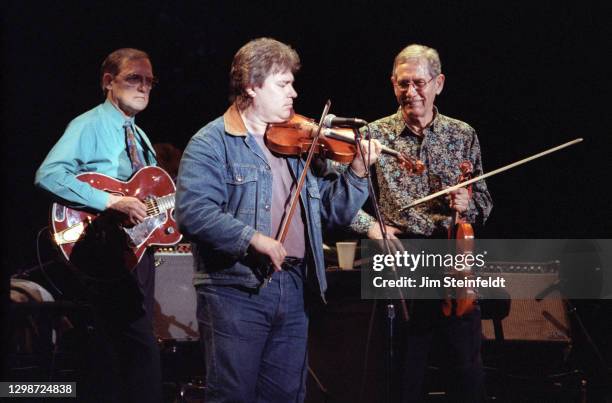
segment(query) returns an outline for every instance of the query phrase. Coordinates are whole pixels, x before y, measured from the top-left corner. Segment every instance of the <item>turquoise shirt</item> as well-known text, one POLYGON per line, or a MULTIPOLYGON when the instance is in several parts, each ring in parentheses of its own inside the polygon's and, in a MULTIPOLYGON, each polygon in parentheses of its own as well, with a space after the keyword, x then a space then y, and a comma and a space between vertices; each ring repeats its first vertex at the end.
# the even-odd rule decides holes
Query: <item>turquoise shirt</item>
MULTIPOLYGON (((124 181, 130 178, 133 174, 130 160, 126 145, 124 124, 128 119, 108 101, 88 111, 71 121, 63 135, 51 150, 37 171, 34 184, 79 207, 88 207, 101 211, 106 208, 109 196, 107 192, 95 188, 77 179, 76 175, 86 172, 97 172, 124 181)), ((156 162, 154 150, 148 138, 142 130, 133 123, 140 153, 147 153, 144 161, 153 166, 156 162)))

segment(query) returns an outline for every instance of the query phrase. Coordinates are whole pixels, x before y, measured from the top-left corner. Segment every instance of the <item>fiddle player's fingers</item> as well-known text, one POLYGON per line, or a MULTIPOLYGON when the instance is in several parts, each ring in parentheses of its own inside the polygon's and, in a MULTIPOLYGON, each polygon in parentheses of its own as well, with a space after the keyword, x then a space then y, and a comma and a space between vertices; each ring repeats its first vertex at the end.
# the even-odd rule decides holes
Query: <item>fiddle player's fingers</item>
POLYGON ((380 142, 378 140, 374 139, 372 140, 371 140, 374 147, 374 153, 377 158, 380 155, 382 146, 380 142))
POLYGON ((370 140, 366 140, 362 142, 362 146, 365 145, 365 147, 370 148, 370 146, 373 152, 377 154, 380 153, 381 147, 382 147, 380 142, 376 139, 372 139, 370 140))
POLYGON ((361 140, 361 147, 363 151, 367 161, 371 164, 375 163, 379 156, 381 148, 382 147, 379 141, 375 139, 371 140, 361 140))
POLYGON ((391 227, 387 226, 388 232, 387 230, 388 237, 392 244, 394 249, 393 254, 397 251, 401 252, 405 251, 401 241, 395 234, 400 232, 399 228, 391 227))
POLYGON ((404 250, 403 246, 400 239, 399 239, 394 235, 390 234, 388 238, 389 238, 391 253, 394 254, 397 252, 403 252, 404 250))
POLYGON ((456 200, 452 200, 449 207, 461 213, 467 210, 468 210, 469 205, 469 201, 466 199, 454 199, 456 200))
POLYGON ((367 140, 361 140, 360 142, 360 146, 363 152, 367 154, 370 148, 369 145, 369 141, 367 140))
POLYGON ((271 262, 273 266, 275 271, 282 271, 282 264, 286 256, 286 252, 282 246, 282 244, 280 247, 273 251, 272 255, 271 256, 271 262))
POLYGON ((360 146, 362 151, 366 157, 367 159, 367 154, 369 150, 368 141, 366 140, 361 140, 360 142, 360 146))
POLYGON ((380 249, 385 253, 389 253, 394 256, 396 252, 399 251, 397 243, 399 241, 392 231, 389 230, 390 226, 386 226, 386 236, 387 240, 386 244, 383 236, 378 240, 380 249), (388 245, 388 251, 386 245, 388 245))
POLYGON ((469 194, 468 190, 465 188, 463 187, 450 192, 451 197, 456 198, 463 198, 463 197, 467 198, 469 194))

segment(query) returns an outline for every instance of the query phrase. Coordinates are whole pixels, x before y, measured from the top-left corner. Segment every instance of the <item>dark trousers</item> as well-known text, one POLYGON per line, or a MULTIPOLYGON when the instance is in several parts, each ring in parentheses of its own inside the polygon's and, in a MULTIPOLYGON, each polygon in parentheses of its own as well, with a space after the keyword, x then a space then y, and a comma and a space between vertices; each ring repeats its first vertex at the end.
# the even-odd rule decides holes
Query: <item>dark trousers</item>
POLYGON ((302 267, 291 267, 285 262, 282 272, 275 272, 266 286, 258 290, 249 290, 230 286, 202 285, 197 287, 198 300, 197 315, 206 363, 207 403, 230 402, 234 403, 275 402, 282 403, 303 402, 305 394, 308 319, 304 304, 304 279, 298 272, 302 267))
POLYGON ((431 352, 435 351, 442 371, 439 376, 446 380, 447 401, 451 403, 481 403, 484 398, 484 387, 481 354, 481 329, 480 312, 478 308, 473 312, 460 318, 443 316, 438 301, 415 301, 415 304, 426 309, 417 310, 408 323, 400 324, 399 349, 398 388, 400 392, 400 401, 404 403, 423 402, 423 383, 431 352))
POLYGON ((153 333, 152 323, 155 285, 154 258, 150 251, 143 256, 141 261, 131 273, 118 271, 105 278, 84 277, 83 281, 86 287, 94 312, 94 324, 93 335, 84 364, 83 382, 77 384, 77 396, 80 402, 161 402, 161 383, 160 352, 153 333))

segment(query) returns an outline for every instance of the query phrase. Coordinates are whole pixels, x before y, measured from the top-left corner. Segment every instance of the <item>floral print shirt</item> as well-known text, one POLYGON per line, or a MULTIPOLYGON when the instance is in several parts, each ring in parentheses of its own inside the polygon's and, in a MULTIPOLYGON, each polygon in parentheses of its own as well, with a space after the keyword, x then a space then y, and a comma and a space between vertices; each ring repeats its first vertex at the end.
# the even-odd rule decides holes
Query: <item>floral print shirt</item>
MULTIPOLYGON (((410 174, 403 170, 395 157, 383 153, 374 169, 373 180, 378 193, 380 209, 385 224, 400 228, 405 235, 429 236, 446 231, 452 221, 453 210, 449 207, 448 196, 442 196, 408 209, 402 208, 408 203, 458 183, 461 172, 459 167, 462 162, 469 161, 473 167, 473 177, 483 174, 479 142, 474 129, 466 123, 443 115, 434 110, 435 116, 433 121, 423 132, 422 136, 415 135, 406 125, 400 108, 397 113, 371 123, 369 127, 372 138, 378 139, 383 145, 405 154, 413 161, 419 160, 426 166, 423 174, 410 174)), ((467 222, 483 225, 492 208, 492 200, 484 180, 472 184, 472 195, 468 210, 462 214, 467 222)), ((353 221, 351 228, 359 233, 366 233, 370 227, 376 223, 375 217, 361 209, 353 221)))

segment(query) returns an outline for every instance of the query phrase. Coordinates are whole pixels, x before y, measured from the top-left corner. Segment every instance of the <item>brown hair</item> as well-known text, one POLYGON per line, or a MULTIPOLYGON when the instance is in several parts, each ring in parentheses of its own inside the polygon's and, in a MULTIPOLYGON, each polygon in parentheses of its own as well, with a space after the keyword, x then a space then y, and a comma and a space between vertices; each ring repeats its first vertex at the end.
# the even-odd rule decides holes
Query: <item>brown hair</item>
POLYGON ((149 56, 146 52, 132 48, 121 48, 111 53, 106 57, 101 66, 100 83, 105 96, 107 92, 104 83, 104 76, 107 72, 114 77, 119 73, 124 62, 129 60, 148 59, 150 60, 149 56))
POLYGON ((296 51, 288 45, 271 38, 259 38, 250 41, 239 49, 235 55, 232 64, 230 72, 230 101, 236 103, 238 109, 243 110, 251 104, 252 98, 247 94, 246 89, 253 86, 261 87, 268 75, 289 70, 293 73, 297 72, 300 67, 300 60, 296 51))

